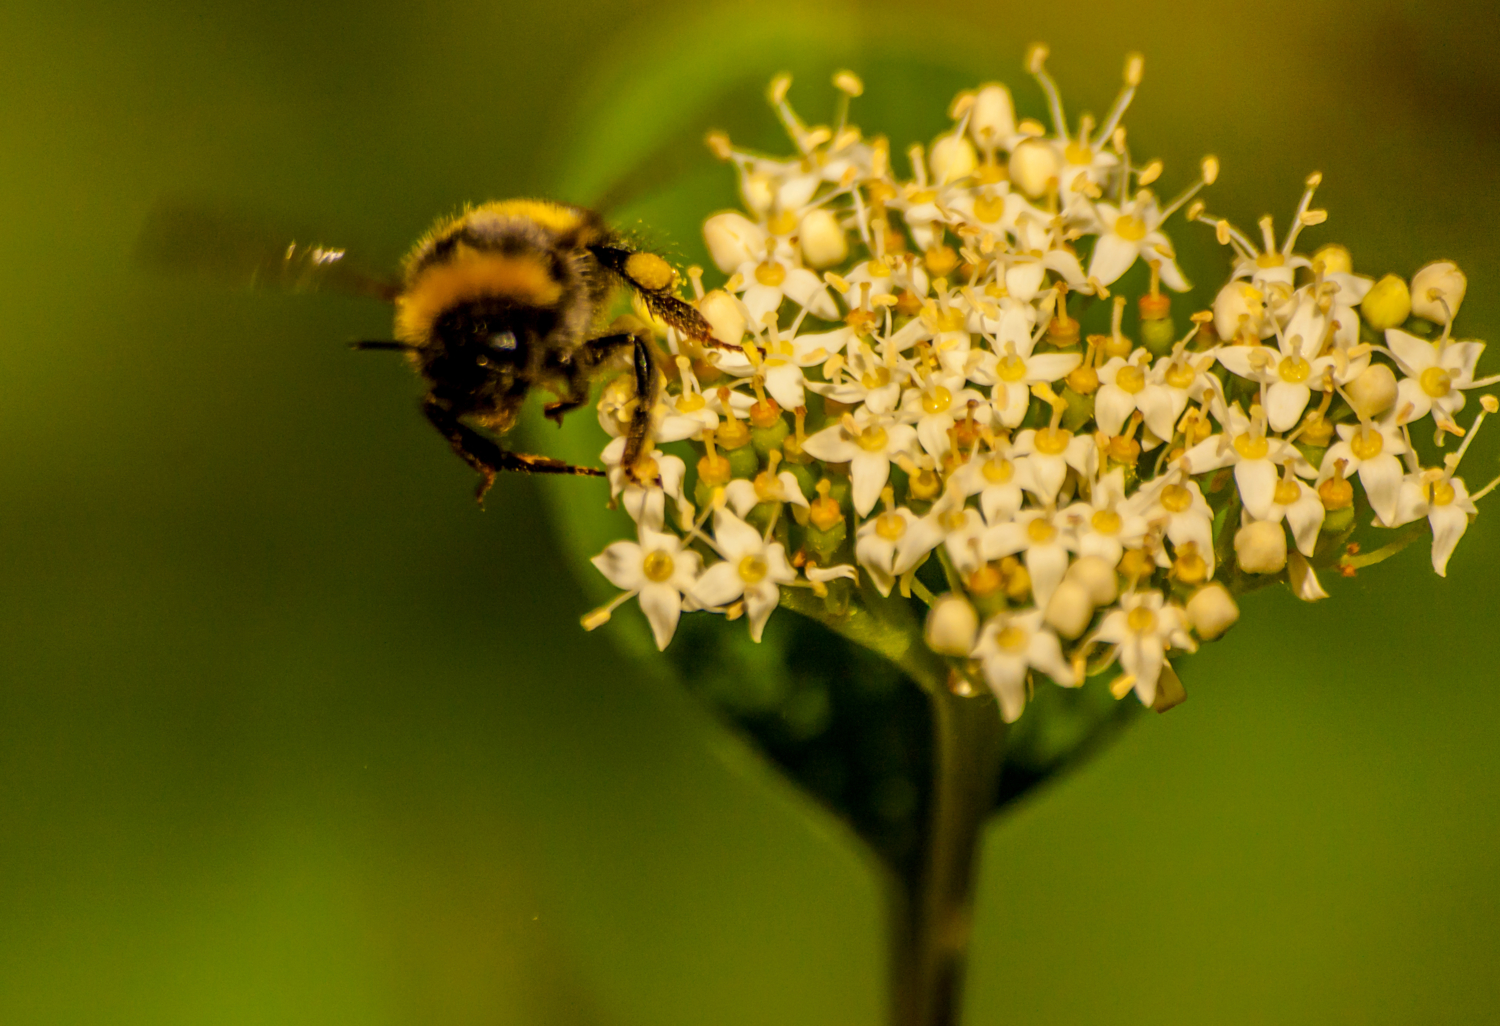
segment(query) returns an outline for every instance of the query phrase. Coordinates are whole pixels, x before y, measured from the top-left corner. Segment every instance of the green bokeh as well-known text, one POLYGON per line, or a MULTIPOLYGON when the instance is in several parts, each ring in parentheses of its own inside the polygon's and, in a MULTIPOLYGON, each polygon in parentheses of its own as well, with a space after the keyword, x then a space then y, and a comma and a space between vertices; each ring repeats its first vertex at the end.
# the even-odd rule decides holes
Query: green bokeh
MULTIPOLYGON (((467 499, 472 478, 416 414, 417 382, 392 360, 346 352, 342 340, 385 332, 386 311, 351 299, 239 294, 150 279, 129 266, 131 241, 154 198, 178 191, 221 197, 328 232, 389 264, 434 215, 469 199, 555 190, 586 151, 569 127, 645 65, 672 60, 712 69, 714 55, 793 36, 786 58, 813 110, 826 63, 896 69, 882 24, 912 11, 865 6, 658 8, 648 18, 629 4, 275 3, 237 9, 205 4, 8 4, 0 14, 0 267, 9 286, 0 336, 0 831, 0 1023, 878 1024, 883 956, 876 877, 851 840, 680 692, 621 663, 607 636, 576 629, 588 601, 548 542, 547 516, 527 481, 502 480, 482 515, 467 499)), ((970 1023, 1482 1023, 1500 1004, 1500 857, 1499 522, 1487 508, 1440 581, 1418 549, 1346 583, 1315 608, 1274 593, 1248 600, 1242 627, 1183 666, 1191 699, 991 827, 983 850, 970 1023)), ((1372 271, 1454 256, 1472 282, 1462 323, 1482 337, 1499 324, 1500 31, 1487 5, 1388 3, 1019 7, 942 4, 912 39, 938 65, 1004 79, 1038 112, 1018 64, 1026 42, 1045 37, 1068 99, 1101 110, 1112 97, 1126 49, 1148 53, 1146 86, 1129 122, 1135 147, 1167 159, 1169 184, 1207 150, 1225 165, 1211 208, 1246 224, 1267 210, 1286 220, 1308 170, 1323 169, 1327 227, 1372 271)), ((941 115, 925 79, 893 133, 937 131, 941 115)), ((638 216, 668 227, 685 201, 646 196, 638 216)), ((1177 225, 1189 266, 1214 258, 1211 240, 1177 225)), ((722 169, 705 161, 673 187, 709 189, 722 169)), ((723 122, 770 127, 748 97, 723 122)), ((1492 436, 1469 456, 1482 480, 1500 445, 1492 436)))

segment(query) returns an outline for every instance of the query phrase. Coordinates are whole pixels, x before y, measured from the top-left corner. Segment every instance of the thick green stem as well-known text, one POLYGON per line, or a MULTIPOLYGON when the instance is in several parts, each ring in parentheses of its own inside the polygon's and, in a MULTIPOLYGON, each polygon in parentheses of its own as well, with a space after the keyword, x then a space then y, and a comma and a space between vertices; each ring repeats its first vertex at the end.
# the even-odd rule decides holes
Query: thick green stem
POLYGON ((897 873, 890 900, 892 1026, 955 1026, 960 1015, 964 961, 971 929, 974 869, 980 830, 994 802, 1001 759, 1003 728, 995 701, 988 692, 971 693, 968 687, 950 688, 950 680, 964 684, 950 665, 926 648, 917 619, 906 601, 879 595, 867 587, 847 610, 833 613, 821 599, 804 590, 783 589, 783 604, 825 624, 841 635, 888 658, 910 676, 928 694, 932 718, 933 744, 929 818, 912 873, 897 873))

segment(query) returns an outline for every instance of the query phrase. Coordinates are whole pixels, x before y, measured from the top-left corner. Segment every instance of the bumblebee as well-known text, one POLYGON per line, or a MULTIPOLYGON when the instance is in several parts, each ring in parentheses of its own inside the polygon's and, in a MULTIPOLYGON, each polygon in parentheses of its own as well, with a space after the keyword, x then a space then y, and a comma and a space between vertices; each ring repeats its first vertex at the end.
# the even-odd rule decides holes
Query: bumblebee
POLYGON ((485 203, 438 222, 409 252, 399 281, 383 280, 351 266, 342 250, 296 244, 267 247, 265 234, 241 221, 186 204, 159 206, 142 237, 143 256, 159 266, 237 273, 250 270, 252 282, 302 290, 329 285, 391 301, 395 307, 394 339, 353 342, 354 348, 403 351, 429 386, 421 405, 426 418, 481 478, 476 494, 480 499, 503 471, 603 476, 603 471, 504 448, 501 439, 514 427, 527 396, 539 386, 555 396, 543 409, 555 421, 588 402, 591 384, 607 372, 629 369, 636 394, 621 465, 634 477, 647 447, 661 377, 649 328, 632 317, 601 330, 601 321, 620 287, 632 289, 656 318, 702 345, 724 348, 698 310, 676 296, 677 274, 663 257, 632 245, 591 209, 544 200, 514 199, 485 203))

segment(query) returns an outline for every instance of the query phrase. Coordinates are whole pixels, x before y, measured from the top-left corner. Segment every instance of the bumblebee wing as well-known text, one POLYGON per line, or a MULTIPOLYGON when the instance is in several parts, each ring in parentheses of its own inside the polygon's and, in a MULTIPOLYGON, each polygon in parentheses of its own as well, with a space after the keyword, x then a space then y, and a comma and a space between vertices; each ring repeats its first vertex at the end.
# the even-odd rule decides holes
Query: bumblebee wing
POLYGON ((294 292, 331 290, 392 301, 400 289, 393 280, 363 268, 341 248, 299 241, 294 235, 224 205, 184 199, 160 200, 149 213, 137 241, 136 258, 157 271, 174 274, 197 274, 242 287, 275 289, 294 292))

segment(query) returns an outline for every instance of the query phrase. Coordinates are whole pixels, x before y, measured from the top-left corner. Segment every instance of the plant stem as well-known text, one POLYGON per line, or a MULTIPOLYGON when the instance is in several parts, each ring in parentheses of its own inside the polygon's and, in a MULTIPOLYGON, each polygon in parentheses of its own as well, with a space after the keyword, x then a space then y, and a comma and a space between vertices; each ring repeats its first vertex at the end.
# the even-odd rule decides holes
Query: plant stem
POLYGON ((1000 761, 1003 728, 995 701, 988 693, 967 698, 945 688, 929 692, 933 719, 933 774, 929 822, 922 841, 922 856, 917 877, 908 882, 904 928, 897 933, 898 949, 904 937, 906 950, 897 950, 895 964, 894 1023, 898 1026, 955 1026, 961 1013, 964 964, 971 931, 975 858, 981 828, 993 805, 1000 761))
POLYGON ((894 662, 929 696, 933 736, 929 816, 911 872, 897 872, 890 900, 892 1026, 955 1026, 960 1015, 964 962, 971 929, 975 857, 980 830, 995 801, 1002 750, 1003 727, 993 695, 960 687, 962 694, 949 687, 950 679, 965 684, 947 662, 930 651, 922 640, 920 624, 906 601, 881 595, 865 585, 857 601, 838 614, 809 592, 784 587, 782 603, 894 662))

